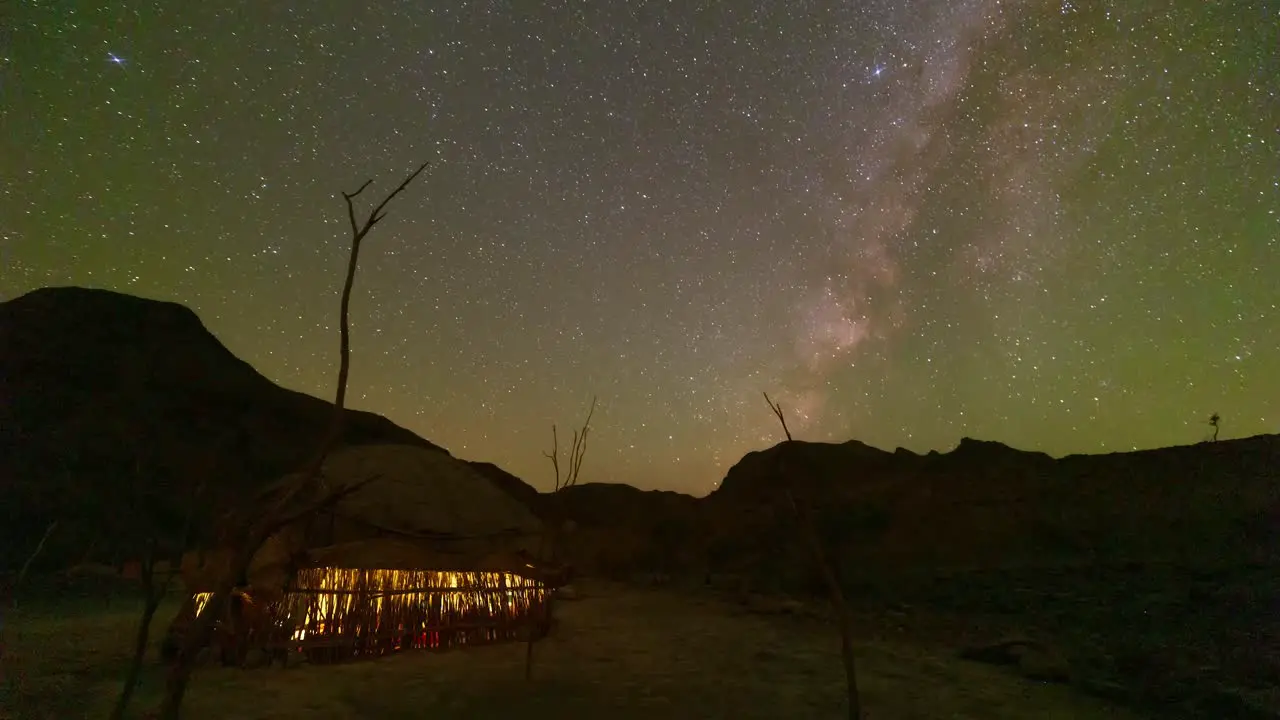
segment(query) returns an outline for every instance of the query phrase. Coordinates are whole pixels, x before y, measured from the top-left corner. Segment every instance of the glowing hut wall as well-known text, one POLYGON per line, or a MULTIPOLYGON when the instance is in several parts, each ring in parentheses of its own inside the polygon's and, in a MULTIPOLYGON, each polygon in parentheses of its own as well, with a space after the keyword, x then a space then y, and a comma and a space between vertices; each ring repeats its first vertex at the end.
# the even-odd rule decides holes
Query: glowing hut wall
MULTIPOLYGON (((327 659, 392 652, 408 648, 443 648, 516 639, 533 610, 544 602, 546 592, 536 581, 510 573, 324 568, 299 570, 293 585, 269 610, 270 622, 292 628, 290 644, 327 659)), ((203 607, 207 593, 195 596, 196 613, 203 607)))

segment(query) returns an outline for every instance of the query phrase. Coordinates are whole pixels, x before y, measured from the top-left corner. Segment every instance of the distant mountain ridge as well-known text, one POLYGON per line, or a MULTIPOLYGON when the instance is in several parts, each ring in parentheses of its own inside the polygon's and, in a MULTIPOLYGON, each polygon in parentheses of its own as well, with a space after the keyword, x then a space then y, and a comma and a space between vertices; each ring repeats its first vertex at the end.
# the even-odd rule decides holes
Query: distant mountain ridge
MULTIPOLYGON (((1267 436, 1127 453, 1057 458, 966 437, 950 452, 883 451, 854 440, 837 444, 796 441, 749 453, 730 469, 720 486, 705 498, 595 482, 572 487, 555 500, 492 463, 470 462, 473 467, 546 518, 573 521, 578 529, 567 550, 580 566, 616 574, 635 570, 746 566, 790 553, 777 491, 786 485, 820 510, 826 533, 844 554, 870 562, 970 564, 1054 556, 1103 558, 1128 554, 1178 554, 1205 545, 1206 534, 1240 548, 1271 535, 1267 518, 1280 517, 1280 436, 1267 436)), ((0 304, 0 535, 5 566, 34 544, 53 518, 77 526, 60 530, 51 557, 103 551, 94 547, 142 522, 174 522, 192 485, 203 481, 222 503, 296 468, 312 450, 332 410, 329 402, 277 386, 225 348, 186 307, 103 290, 47 287, 0 304)), ((348 410, 344 444, 401 443, 445 450, 376 414, 348 410)))
POLYGON ((765 532, 741 517, 741 509, 761 507, 785 483, 799 487, 798 496, 812 499, 832 525, 833 542, 845 544, 844 555, 870 562, 963 565, 1038 561, 1043 559, 1117 561, 1184 557, 1230 549, 1232 553, 1275 554, 1274 545, 1263 542, 1270 513, 1280 506, 1280 435, 1262 435, 1248 438, 1133 452, 1053 458, 1043 453, 1022 451, 993 442, 965 439, 950 453, 884 452, 856 442, 840 444, 786 443, 745 456, 706 500, 712 516, 721 520, 723 534, 744 538, 765 532), (838 517, 843 513, 875 527, 853 528, 838 517), (790 469, 791 477, 785 480, 778 460, 790 469))

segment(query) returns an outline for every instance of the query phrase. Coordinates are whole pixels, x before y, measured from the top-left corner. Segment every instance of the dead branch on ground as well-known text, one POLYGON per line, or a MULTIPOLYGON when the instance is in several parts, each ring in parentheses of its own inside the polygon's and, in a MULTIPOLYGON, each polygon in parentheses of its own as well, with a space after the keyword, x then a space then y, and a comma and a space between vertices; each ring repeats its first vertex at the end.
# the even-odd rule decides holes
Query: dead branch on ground
POLYGON ((12 606, 17 607, 17 592, 32 564, 43 549, 49 538, 56 529, 59 523, 57 520, 53 520, 46 528, 40 540, 32 552, 27 558, 16 575, 10 589, 12 606))
POLYGON ((344 408, 350 365, 350 301, 362 242, 375 225, 385 217, 384 207, 426 169, 429 163, 423 163, 409 175, 372 210, 362 224, 357 221, 353 200, 369 187, 373 180, 367 181, 352 193, 342 193, 346 206, 352 237, 340 306, 340 357, 338 378, 331 420, 314 457, 297 478, 260 516, 245 523, 243 531, 229 534, 232 545, 231 562, 224 577, 219 580, 204 608, 188 629, 177 658, 170 672, 160 710, 161 720, 178 720, 182 702, 198 650, 209 643, 217 618, 221 616, 232 592, 246 572, 256 552, 269 537, 286 525, 327 509, 368 482, 357 483, 338 490, 325 490, 321 485, 323 463, 340 439, 344 420, 344 408), (321 490, 318 498, 297 503, 297 498, 316 489, 321 490))
MULTIPOLYGON (((853 629, 852 616, 838 577, 818 532, 816 522, 808 505, 797 502, 792 490, 794 476, 784 460, 785 448, 779 447, 776 451, 785 500, 799 526, 807 545, 828 589, 829 598, 841 635, 841 652, 846 678, 849 720, 860 720, 862 716, 853 647, 853 629)), ((788 442, 792 441, 781 405, 772 401, 765 392, 766 402, 780 422, 788 442)))

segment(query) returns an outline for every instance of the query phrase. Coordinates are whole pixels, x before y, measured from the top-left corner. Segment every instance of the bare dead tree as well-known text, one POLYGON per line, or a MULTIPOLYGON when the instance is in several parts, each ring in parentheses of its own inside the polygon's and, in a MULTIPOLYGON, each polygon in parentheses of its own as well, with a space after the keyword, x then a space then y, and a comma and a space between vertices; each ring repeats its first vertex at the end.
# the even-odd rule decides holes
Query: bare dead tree
POLYGON ((585 454, 587 436, 590 429, 590 425, 598 399, 593 397, 589 412, 581 428, 574 430, 568 458, 568 468, 562 479, 559 457, 557 426, 552 424, 553 446, 551 452, 543 454, 552 462, 554 472, 554 481, 553 494, 557 493, 563 489, 577 484, 585 454))
MULTIPOLYGON (((552 505, 549 521, 545 523, 540 541, 539 557, 549 557, 552 562, 558 562, 560 555, 559 549, 561 525, 568 520, 564 516, 560 493, 566 488, 576 485, 579 479, 586 449, 586 443, 598 398, 593 397, 589 411, 580 429, 574 429, 568 457, 568 465, 562 477, 557 426, 552 424, 553 446, 551 451, 543 454, 551 461, 554 472, 554 483, 551 495, 552 505)), ((526 681, 532 678, 533 650, 535 634, 531 628, 527 638, 526 655, 526 681)), ((552 616, 552 594, 548 591, 545 596, 541 621, 546 627, 550 624, 552 616)))
MULTIPOLYGON (((807 503, 797 502, 792 489, 795 477, 793 469, 786 464, 784 448, 779 448, 777 454, 785 501, 800 530, 828 590, 829 598, 841 636, 841 654, 846 678, 848 714, 849 720, 861 720, 862 716, 853 645, 853 629, 852 614, 835 570, 818 532, 817 524, 807 503)), ((788 442, 793 441, 786 424, 783 408, 764 393, 765 400, 780 422, 788 442)))
POLYGON ((352 193, 342 193, 346 206, 352 238, 346 275, 341 297, 340 314, 340 363, 335 398, 335 411, 332 417, 328 434, 321 444, 318 459, 312 462, 317 469, 340 435, 344 416, 343 412, 350 366, 350 339, 349 308, 362 242, 377 223, 384 219, 386 206, 426 169, 430 163, 423 163, 409 175, 372 210, 362 224, 358 223, 353 201, 374 181, 368 180, 352 193))
POLYGON ((338 378, 331 420, 313 458, 296 478, 260 515, 251 516, 242 523, 241 532, 228 533, 231 550, 231 560, 224 576, 220 578, 203 609, 188 629, 177 657, 170 671, 160 711, 161 720, 178 720, 182 703, 198 651, 209 642, 217 619, 222 615, 233 590, 244 575, 257 551, 268 538, 283 527, 327 509, 368 482, 355 483, 339 489, 327 490, 321 486, 323 463, 340 439, 344 421, 344 408, 350 365, 350 335, 349 308, 362 242, 375 225, 384 218, 386 206, 429 166, 425 162, 411 173, 371 211, 362 223, 357 221, 353 200, 373 183, 369 179, 353 193, 343 192, 352 236, 340 307, 340 357, 338 378))
POLYGON ((763 393, 766 402, 781 424, 785 436, 787 441, 792 441, 792 436, 786 423, 784 412, 780 404, 771 400, 767 393, 763 393))
POLYGON ((156 583, 156 542, 148 542, 148 547, 140 565, 140 580, 143 599, 143 608, 135 638, 134 653, 120 693, 109 717, 113 720, 119 720, 123 718, 133 696, 145 658, 149 640, 151 624, 168 587, 172 580, 175 566, 171 564, 160 583, 156 583))
POLYGON ((1221 416, 1216 412, 1211 414, 1207 424, 1213 429, 1212 441, 1216 442, 1218 439, 1220 428, 1221 416))

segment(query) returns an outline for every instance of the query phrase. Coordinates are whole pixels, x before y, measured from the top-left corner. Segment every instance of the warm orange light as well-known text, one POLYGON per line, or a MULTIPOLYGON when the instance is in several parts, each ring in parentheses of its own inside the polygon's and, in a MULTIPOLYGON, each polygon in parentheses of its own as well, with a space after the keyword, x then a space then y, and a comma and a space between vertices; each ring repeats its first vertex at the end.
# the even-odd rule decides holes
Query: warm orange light
MULTIPOLYGON (((489 617, 519 616, 525 614, 533 602, 542 598, 544 591, 535 581, 510 573, 441 571, 365 570, 334 568, 314 568, 298 572, 296 582, 297 592, 287 593, 285 601, 302 621, 295 625, 293 640, 303 640, 310 634, 376 634, 382 631, 383 618, 425 614, 433 602, 439 602, 437 610, 443 616, 459 616, 477 613, 489 617), (360 604, 371 603, 373 613, 355 613, 360 604)), ((408 630, 401 625, 397 625, 396 631, 408 630)))
MULTIPOLYGON (((268 613, 274 626, 286 628, 291 641, 305 641, 308 637, 339 636, 354 639, 397 635, 393 645, 397 649, 403 646, 438 647, 441 641, 437 626, 427 627, 427 622, 438 622, 442 627, 460 621, 480 628, 501 620, 525 617, 534 605, 543 601, 547 590, 536 581, 506 572, 415 571, 376 569, 312 568, 297 572, 294 585, 279 601, 269 604, 268 613), (394 623, 394 627, 384 627, 384 623, 394 623)), ((196 593, 193 598, 196 615, 204 610, 212 593, 196 593)), ((484 638, 496 639, 494 632, 485 630, 484 638)), ((246 593, 243 599, 253 602, 246 593)))

